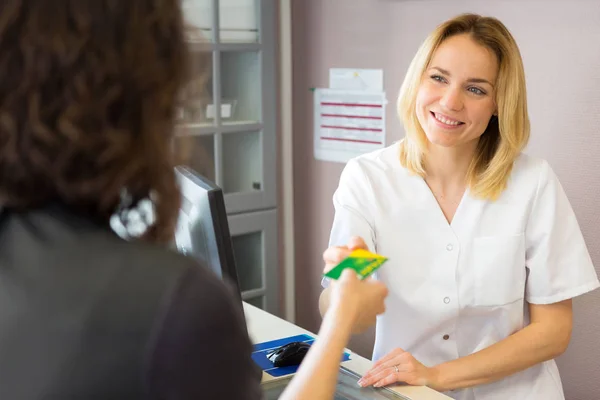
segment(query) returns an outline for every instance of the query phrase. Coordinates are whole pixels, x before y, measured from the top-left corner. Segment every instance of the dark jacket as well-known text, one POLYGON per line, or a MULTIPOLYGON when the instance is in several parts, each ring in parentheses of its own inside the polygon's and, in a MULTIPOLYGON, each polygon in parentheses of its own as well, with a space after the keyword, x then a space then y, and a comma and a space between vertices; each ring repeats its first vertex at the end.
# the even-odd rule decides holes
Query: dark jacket
POLYGON ((43 209, 22 213, 6 210, 0 212, 0 400, 161 399, 260 399, 260 377, 250 357, 251 349, 241 307, 227 287, 209 271, 190 259, 162 247, 123 241, 107 227, 100 226, 59 206, 50 206, 43 209))

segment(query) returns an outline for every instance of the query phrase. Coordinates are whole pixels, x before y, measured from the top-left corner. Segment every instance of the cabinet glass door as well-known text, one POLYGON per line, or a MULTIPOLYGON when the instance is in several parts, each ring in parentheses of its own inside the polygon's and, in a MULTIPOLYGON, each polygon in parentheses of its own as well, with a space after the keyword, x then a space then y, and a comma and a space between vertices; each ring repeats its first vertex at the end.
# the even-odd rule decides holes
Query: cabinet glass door
POLYGON ((263 175, 262 141, 260 132, 243 132, 239 133, 227 133, 222 136, 223 164, 223 189, 226 194, 230 193, 259 192, 264 190, 263 175))
POLYGON ((256 305, 257 299, 263 297, 265 310, 276 315, 280 314, 278 298, 278 264, 277 227, 276 210, 264 211, 232 215, 228 217, 238 278, 244 300, 255 301, 251 304, 256 305))
POLYGON ((214 107, 213 72, 214 62, 212 52, 208 51, 197 50, 190 52, 190 63, 189 76, 179 96, 180 102, 176 116, 176 122, 181 126, 190 129, 211 127, 215 125, 214 107))
POLYGON ((260 0, 219 0, 219 27, 220 41, 224 43, 255 43, 259 41, 259 29, 260 23, 259 12, 260 0))
POLYGON ((191 43, 214 42, 213 7, 213 0, 182 0, 182 9, 184 18, 184 22, 186 30, 186 40, 191 43))
POLYGON ((174 139, 174 150, 177 164, 182 165, 187 165, 195 171, 213 182, 216 182, 215 159, 215 154, 214 135, 205 135, 191 136, 179 136, 174 139))
POLYGON ((221 113, 222 124, 227 125, 233 125, 256 124, 262 121, 261 94, 261 62, 260 53, 255 51, 225 51, 221 53, 221 113))

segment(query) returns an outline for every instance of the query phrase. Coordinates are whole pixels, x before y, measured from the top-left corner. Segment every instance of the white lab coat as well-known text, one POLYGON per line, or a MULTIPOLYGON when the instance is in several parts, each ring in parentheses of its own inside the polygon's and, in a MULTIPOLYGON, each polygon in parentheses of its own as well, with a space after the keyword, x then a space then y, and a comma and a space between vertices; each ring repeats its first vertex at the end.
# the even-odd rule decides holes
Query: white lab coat
MULTIPOLYGON (((362 236, 371 250, 390 258, 374 276, 387 284, 389 291, 385 313, 378 318, 373 359, 378 359, 398 347, 410 352, 423 364, 430 366, 471 354, 500 341, 529 324, 527 303, 548 304, 579 296, 600 286, 573 210, 555 174, 544 160, 522 155, 516 161, 507 188, 496 202, 474 198, 467 190, 450 225, 423 178, 411 174, 399 164, 397 144, 353 159, 345 166, 334 196, 335 216, 329 245, 345 245, 352 236, 362 236)), ((556 363, 551 360, 492 384, 446 393, 452 398, 464 400, 563 400, 564 394, 556 363)))

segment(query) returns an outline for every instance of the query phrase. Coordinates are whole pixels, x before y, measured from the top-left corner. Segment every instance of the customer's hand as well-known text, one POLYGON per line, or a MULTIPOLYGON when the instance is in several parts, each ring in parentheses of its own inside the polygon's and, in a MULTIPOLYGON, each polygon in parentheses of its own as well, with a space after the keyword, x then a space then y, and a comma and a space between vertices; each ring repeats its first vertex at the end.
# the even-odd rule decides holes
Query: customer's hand
MULTIPOLYGON (((382 283, 370 278, 360 280, 355 271, 348 268, 343 271, 339 279, 331 282, 331 291, 330 304, 328 312, 335 313, 335 318, 350 319, 353 333, 360 333, 376 323, 376 316, 383 313, 385 309, 384 301, 388 293, 387 287, 382 283)), ((348 247, 341 247, 331 248, 325 252, 324 257, 326 264, 326 271, 332 268, 347 256, 354 248, 366 248, 363 240, 359 238, 353 238, 348 247)))

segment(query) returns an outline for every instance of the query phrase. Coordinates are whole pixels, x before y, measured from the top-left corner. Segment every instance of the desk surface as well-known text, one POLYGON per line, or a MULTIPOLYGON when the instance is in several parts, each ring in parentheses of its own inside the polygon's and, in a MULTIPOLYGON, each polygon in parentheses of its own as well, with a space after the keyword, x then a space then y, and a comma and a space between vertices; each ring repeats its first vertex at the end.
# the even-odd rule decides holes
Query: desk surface
MULTIPOLYGON (((244 303, 244 310, 248 328, 248 331, 253 343, 258 343, 300 334, 308 334, 312 336, 316 336, 315 334, 268 313, 247 303, 244 303)), ((400 394, 414 400, 448 400, 450 398, 427 387, 417 386, 395 386, 389 388, 400 394)), ((351 355, 351 359, 340 364, 348 369, 362 375, 367 372, 371 365, 371 361, 360 356, 347 349, 351 355)), ((267 382, 271 380, 276 379, 263 372, 263 382, 267 382)))

